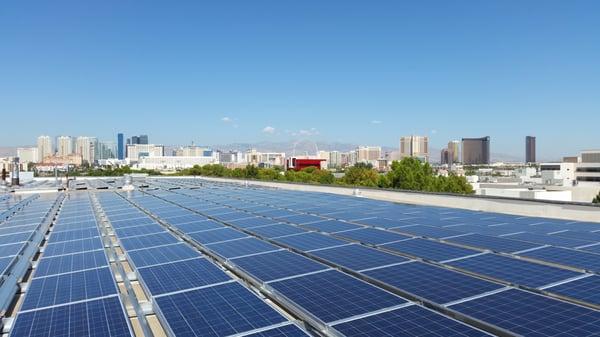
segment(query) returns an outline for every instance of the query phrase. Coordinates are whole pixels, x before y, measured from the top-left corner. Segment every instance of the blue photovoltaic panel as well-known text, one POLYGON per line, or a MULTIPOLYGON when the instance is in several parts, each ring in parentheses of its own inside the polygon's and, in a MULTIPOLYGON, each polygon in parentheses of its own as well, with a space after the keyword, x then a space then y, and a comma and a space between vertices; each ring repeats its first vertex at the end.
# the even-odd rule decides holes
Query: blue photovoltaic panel
POLYGON ((304 214, 298 214, 300 215, 296 215, 290 216, 277 218, 277 221, 278 220, 299 225, 304 224, 312 223, 320 221, 325 220, 324 218, 312 215, 304 214))
POLYGON ((468 258, 448 263, 448 265, 482 275, 505 281, 514 284, 532 287, 538 287, 571 278, 582 274, 576 272, 508 257, 492 254, 485 254, 468 258))
POLYGON ((111 272, 108 267, 64 274, 33 279, 27 290, 21 311, 67 303, 101 297, 118 293, 111 272))
POLYGON ((166 230, 163 227, 157 224, 150 224, 146 225, 136 226, 131 227, 119 228, 115 228, 116 234, 121 238, 151 234, 163 232, 166 230))
POLYGON ((247 229, 257 235, 268 238, 271 238, 294 234, 305 233, 308 231, 301 228, 293 225, 285 224, 275 224, 271 225, 264 226, 247 229))
POLYGON ((218 254, 226 258, 232 258, 246 255, 272 251, 282 249, 264 241, 251 237, 219 243, 209 244, 206 247, 218 254))
POLYGON ((581 251, 557 247, 546 247, 534 250, 520 254, 519 255, 563 265, 598 272, 600 272, 600 255, 581 251))
POLYGON ((25 243, 15 243, 13 244, 1 245, 0 248, 0 257, 5 257, 15 255, 19 253, 23 247, 25 243))
POLYGON ((364 243, 376 245, 387 243, 395 241, 404 240, 412 237, 408 236, 383 230, 371 228, 363 228, 361 229, 346 231, 334 234, 336 236, 364 243))
POLYGON ((48 244, 44 249, 43 257, 47 257, 52 256, 59 255, 76 253, 101 249, 103 249, 103 245, 101 239, 97 237, 85 239, 48 244))
POLYGON ((12 262, 15 257, 2 257, 4 258, 0 258, 0 276, 4 274, 5 271, 12 262))
POLYGON ((40 260, 35 270, 34 277, 38 277, 58 274, 99 267, 109 265, 103 249, 94 251, 72 254, 50 257, 45 257, 40 260))
POLYGON ((288 246, 294 248, 305 251, 329 247, 341 245, 348 243, 349 242, 344 241, 325 235, 313 232, 308 233, 278 238, 274 240, 278 242, 288 246))
POLYGON ((308 228, 324 232, 330 233, 342 231, 362 228, 362 226, 357 225, 344 222, 337 220, 327 220, 318 222, 302 225, 302 227, 308 228))
POLYGON ((479 253, 478 251, 470 249, 462 248, 446 244, 425 239, 413 239, 393 243, 382 246, 383 248, 433 261, 441 261, 463 257, 479 253))
POLYGON ((39 225, 40 224, 36 224, 32 225, 17 226, 9 227, 0 227, 0 236, 8 234, 20 233, 25 232, 30 232, 36 229, 39 225))
POLYGON ((246 237, 249 236, 244 233, 231 228, 224 228, 222 229, 218 229, 212 230, 192 233, 187 234, 192 238, 202 244, 206 244, 224 241, 246 237))
POLYGON ((138 268, 138 272, 152 295, 156 296, 161 294, 223 282, 231 280, 222 270, 204 258, 200 258, 141 268, 138 268))
POLYGON ((151 248, 131 251, 127 253, 135 265, 139 268, 146 266, 181 260, 198 257, 202 255, 184 243, 175 244, 151 248))
POLYGON ((509 290, 453 305, 450 308, 464 314, 495 325, 520 335, 535 337, 545 337, 549 336, 558 337, 589 336, 597 336, 600 329, 600 312, 591 309, 516 289, 509 290))
POLYGON ((260 332, 247 335, 244 336, 248 337, 307 337, 311 336, 302 330, 297 326, 293 324, 290 324, 260 332))
POLYGON ((388 228, 403 226, 415 224, 415 222, 411 220, 405 221, 401 221, 378 217, 370 217, 365 214, 362 219, 358 220, 354 220, 353 222, 367 225, 379 227, 388 228))
POLYGON ((238 211, 233 211, 235 212, 223 213, 225 214, 214 215, 213 217, 221 221, 226 222, 243 219, 251 217, 253 217, 253 215, 249 213, 238 211))
POLYGON ((138 236, 119 239, 122 245, 127 251, 138 249, 144 249, 152 247, 166 245, 181 242, 172 235, 168 233, 164 232, 164 233, 151 234, 142 236, 138 236))
POLYGON ((449 337, 470 337, 491 336, 483 332, 468 326, 456 320, 449 318, 417 305, 410 306, 350 321, 335 325, 334 328, 342 333, 346 336, 408 336, 449 337))
POLYGON ((27 231, 29 232, 16 233, 12 234, 8 234, 0 236, 0 245, 10 244, 29 240, 33 233, 33 231, 27 231))
POLYGON ((203 221, 174 225, 181 231, 187 233, 215 229, 221 228, 225 228, 225 225, 224 225, 212 220, 203 221))
POLYGON ((58 232, 53 232, 48 241, 48 243, 53 243, 65 241, 69 241, 78 240, 95 237, 99 236, 99 233, 97 227, 92 228, 80 229, 75 230, 58 232))
POLYGON ((478 234, 471 234, 447 239, 446 241, 457 243, 468 246, 500 252, 515 252, 534 248, 540 246, 540 244, 530 243, 528 242, 499 237, 489 236, 478 234))
POLYGON ((238 220, 233 221, 229 221, 227 222, 235 226, 243 228, 248 228, 273 224, 279 223, 279 222, 272 219, 261 217, 252 217, 254 218, 249 218, 238 220))
POLYGON ((392 229, 394 230, 403 233, 417 236, 421 236, 435 238, 441 238, 459 235, 464 234, 464 232, 426 225, 415 225, 413 226, 405 226, 392 229))
POLYGON ((12 337, 37 337, 44 336, 77 337, 125 337, 132 336, 118 297, 113 297, 39 310, 18 314, 10 335, 12 337))
POLYGON ((595 244, 595 245, 587 247, 581 248, 578 249, 581 250, 594 253, 596 254, 600 254, 600 244, 595 244))
POLYGON ((268 326, 279 323, 284 322, 285 318, 250 291, 234 282, 155 298, 155 300, 166 321, 175 336, 212 337, 227 336, 268 326))
POLYGON ((591 276, 565 283, 549 288, 545 289, 546 291, 575 299, 580 301, 589 303, 600 306, 600 276, 596 275, 591 276))
POLYGON ((442 304, 477 295, 501 288, 503 286, 457 272, 419 262, 415 262, 382 268, 364 272, 368 276, 402 290, 413 294, 428 300, 442 304))
POLYGON ((600 233, 596 233, 587 231, 574 231, 568 230, 566 231, 560 232, 552 234, 552 236, 557 236, 567 238, 582 240, 587 241, 591 243, 598 242, 600 242, 600 233))
POLYGON ((271 286, 286 297, 325 322, 329 322, 405 303, 405 300, 381 289, 337 271, 333 270, 270 283, 271 286))
POLYGON ((300 255, 286 251, 277 251, 268 253, 244 257, 233 260, 234 263, 242 269, 264 282, 282 278, 311 272, 326 269, 329 267, 313 261, 300 255))
POLYGON ((310 254, 318 257, 340 266, 357 271, 364 269, 373 268, 407 261, 406 258, 356 244, 326 249, 311 252, 310 254))
POLYGON ((518 233, 520 234, 509 235, 504 237, 506 238, 525 241, 530 242, 541 244, 546 244, 556 246, 560 246, 570 248, 572 248, 588 244, 591 242, 581 240, 566 238, 561 237, 542 234, 526 233, 518 233))

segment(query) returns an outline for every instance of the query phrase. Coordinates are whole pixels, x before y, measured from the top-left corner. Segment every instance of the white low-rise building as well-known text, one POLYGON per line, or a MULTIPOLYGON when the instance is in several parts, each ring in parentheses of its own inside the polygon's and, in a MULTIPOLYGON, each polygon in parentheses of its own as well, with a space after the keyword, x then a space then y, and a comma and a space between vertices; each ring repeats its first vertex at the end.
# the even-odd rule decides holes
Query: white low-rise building
POLYGON ((145 156, 139 157, 137 163, 132 166, 135 169, 144 169, 166 171, 172 171, 190 168, 196 165, 201 166, 209 164, 215 164, 219 163, 217 156, 213 155, 209 156, 145 156))

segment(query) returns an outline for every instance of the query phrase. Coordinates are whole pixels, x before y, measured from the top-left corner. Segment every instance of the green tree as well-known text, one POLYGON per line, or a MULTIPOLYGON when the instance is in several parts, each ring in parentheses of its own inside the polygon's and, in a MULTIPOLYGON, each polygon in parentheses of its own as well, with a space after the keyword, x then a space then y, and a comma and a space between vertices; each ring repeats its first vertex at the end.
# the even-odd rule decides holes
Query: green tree
POLYGON ((600 191, 597 196, 592 200, 592 203, 596 204, 600 204, 600 191))
POLYGON ((342 179, 341 178, 341 183, 349 185, 357 186, 378 187, 380 180, 380 176, 378 172, 374 170, 370 164, 358 163, 357 164, 347 169, 346 170, 342 179))

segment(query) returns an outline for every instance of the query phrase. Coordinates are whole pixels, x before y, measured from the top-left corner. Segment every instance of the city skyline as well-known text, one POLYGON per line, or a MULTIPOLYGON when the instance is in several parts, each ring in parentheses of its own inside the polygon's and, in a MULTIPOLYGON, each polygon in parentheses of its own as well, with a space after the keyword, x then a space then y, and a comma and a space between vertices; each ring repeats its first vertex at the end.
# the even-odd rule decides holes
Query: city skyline
POLYGON ((599 28, 595 20, 600 4, 581 1, 579 6, 556 3, 540 6, 506 3, 414 4, 391 2, 377 4, 304 2, 300 4, 201 4, 190 2, 166 5, 143 6, 109 1, 98 4, 7 4, 0 15, 0 65, 0 111, 27 121, 27 134, 18 127, 0 134, 0 146, 26 146, 36 134, 96 135, 100 139, 115 139, 118 131, 129 135, 141 130, 164 144, 207 144, 277 142, 306 138, 310 140, 396 147, 399 136, 412 134, 430 136, 430 148, 443 149, 449 140, 488 135, 493 139, 492 152, 524 157, 522 139, 529 134, 537 135, 537 158, 557 159, 584 149, 600 148, 594 137, 600 121, 597 75, 600 71, 599 28))

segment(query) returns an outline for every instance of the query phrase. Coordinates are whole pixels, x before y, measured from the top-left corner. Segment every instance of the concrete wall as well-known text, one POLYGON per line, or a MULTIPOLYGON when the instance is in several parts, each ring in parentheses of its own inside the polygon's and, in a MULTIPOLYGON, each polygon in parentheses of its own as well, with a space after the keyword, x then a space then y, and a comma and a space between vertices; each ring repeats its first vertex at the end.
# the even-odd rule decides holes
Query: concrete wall
MULTIPOLYGON (((600 207, 574 203, 551 202, 492 197, 468 196, 458 196, 444 194, 412 192, 406 191, 395 191, 369 188, 359 190, 360 196, 372 199, 411 204, 438 206, 491 212, 495 212, 528 216, 535 216, 571 220, 600 222, 600 207)), ((273 182, 249 181, 250 184, 261 186, 300 191, 319 192, 352 196, 356 189, 353 188, 323 185, 313 185, 273 182)), ((244 180, 206 177, 201 178, 207 180, 229 182, 244 184, 244 180)))

